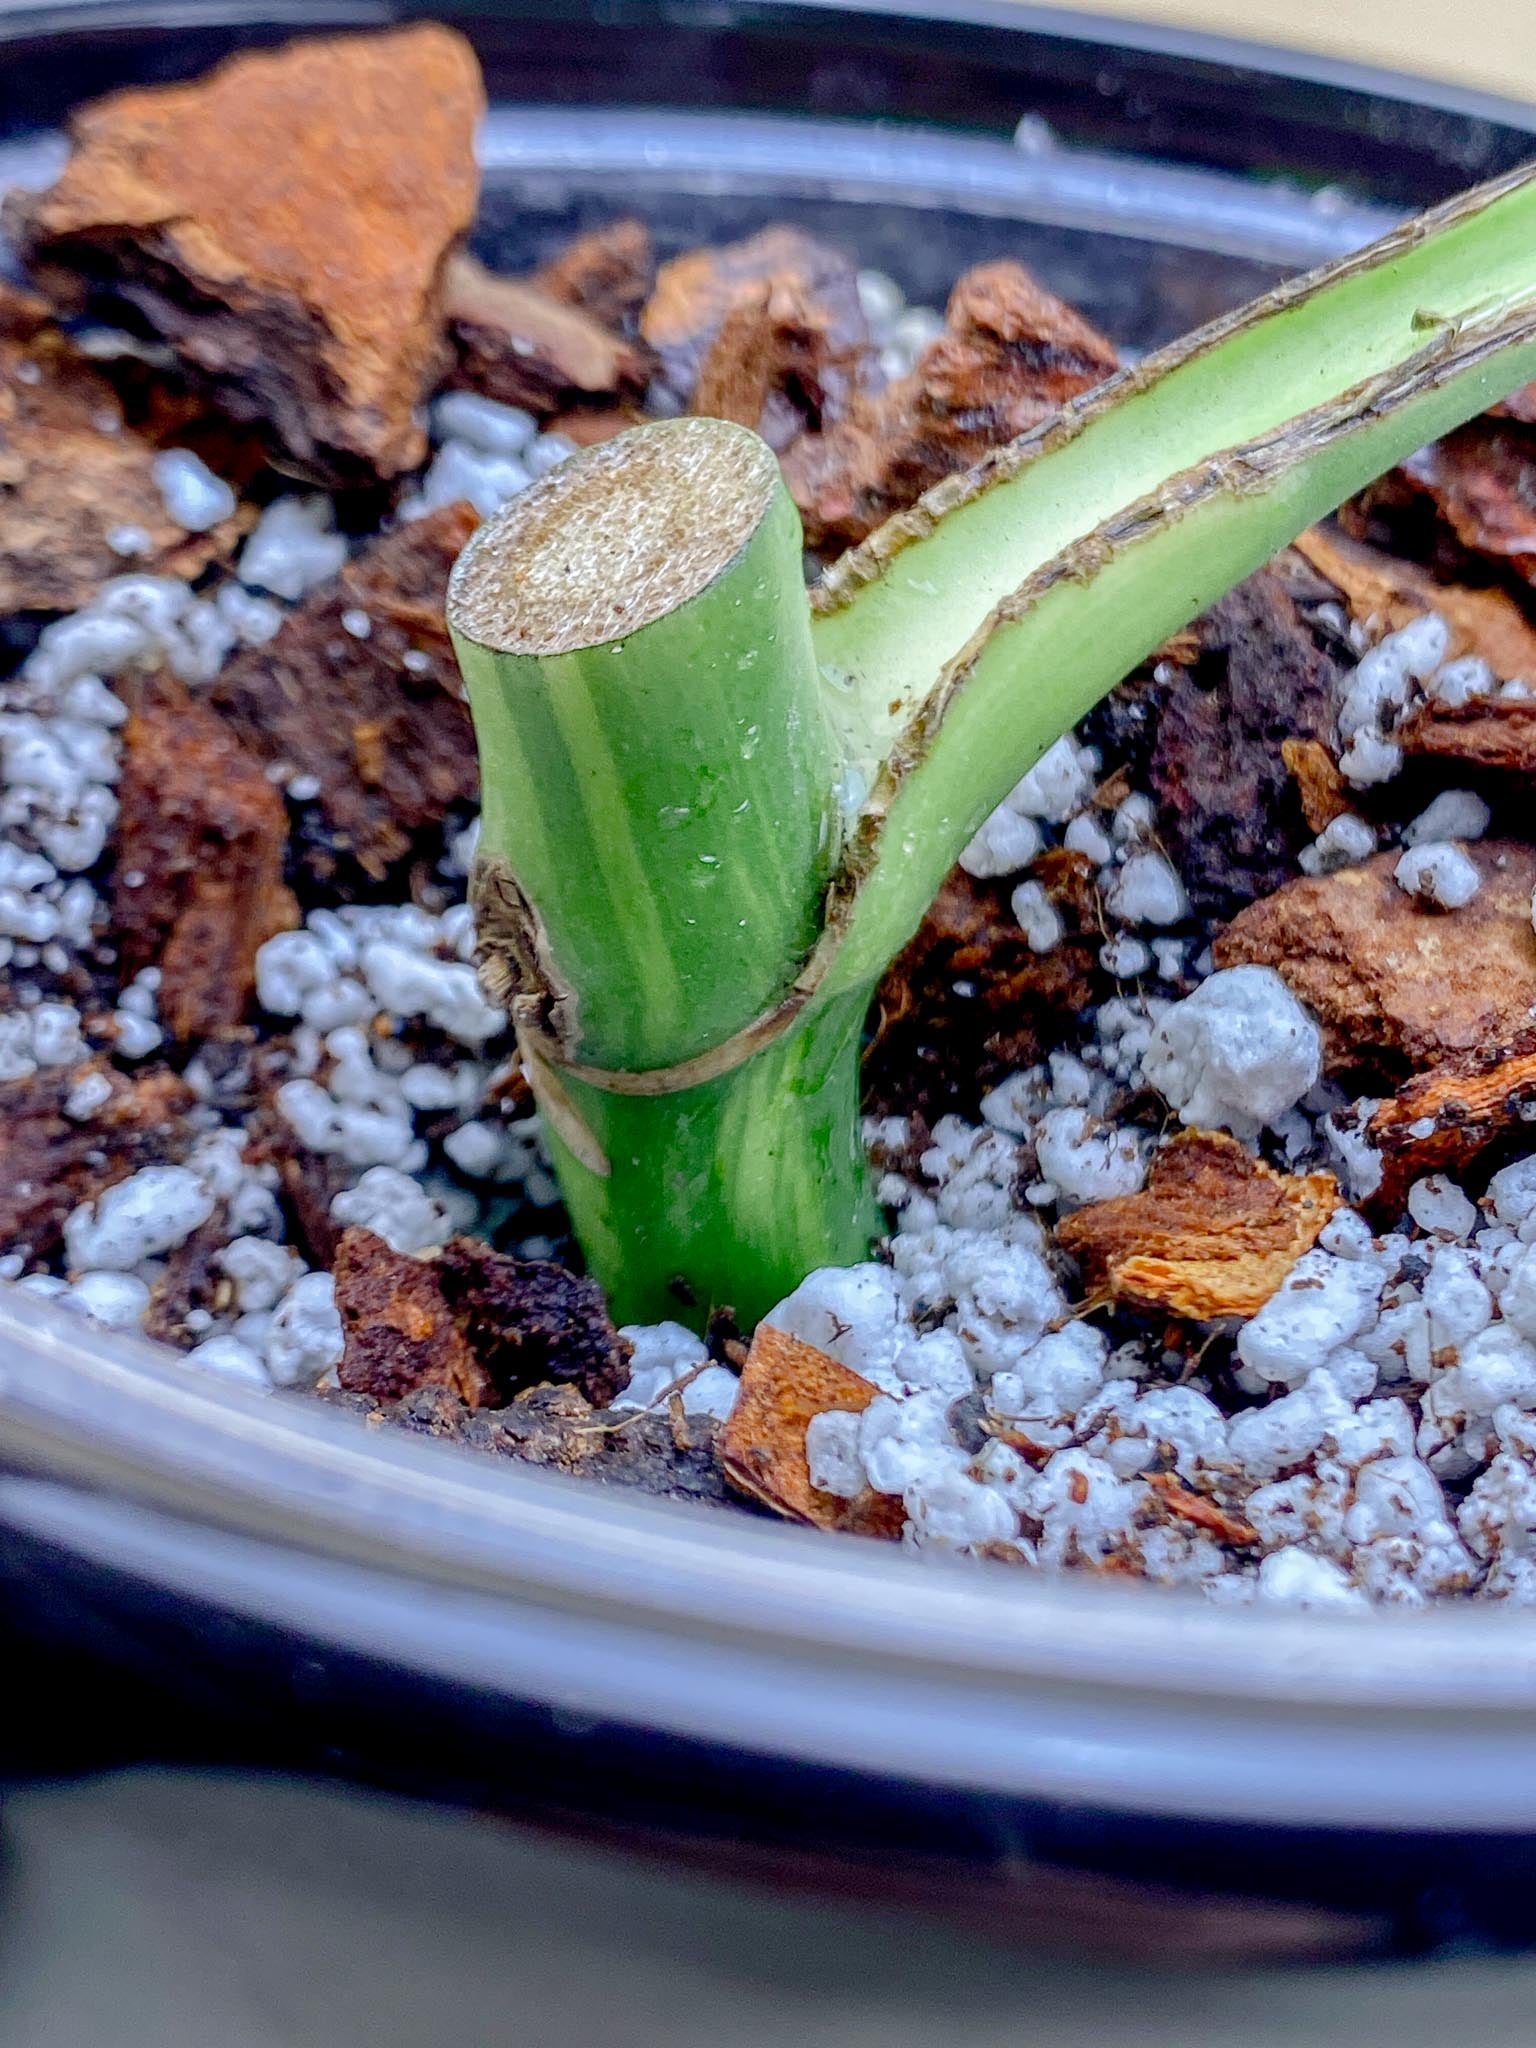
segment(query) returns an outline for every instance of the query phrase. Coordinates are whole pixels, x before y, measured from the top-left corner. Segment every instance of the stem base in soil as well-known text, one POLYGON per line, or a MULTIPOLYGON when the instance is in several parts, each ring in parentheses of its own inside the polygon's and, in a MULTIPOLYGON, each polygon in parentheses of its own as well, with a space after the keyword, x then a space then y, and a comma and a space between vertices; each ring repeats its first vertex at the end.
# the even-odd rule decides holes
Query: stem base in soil
POLYGON ((570 1152, 553 1118, 545 1119, 574 1231, 610 1296, 616 1320, 701 1322, 711 1307, 728 1305, 748 1327, 818 1266, 861 1262, 880 1228, 861 1138, 859 1090, 860 1036, 871 993, 863 988, 817 1006, 742 1065, 699 1088, 656 1096, 617 1095, 562 1076, 573 1107, 608 1159, 608 1174, 596 1173, 570 1152))

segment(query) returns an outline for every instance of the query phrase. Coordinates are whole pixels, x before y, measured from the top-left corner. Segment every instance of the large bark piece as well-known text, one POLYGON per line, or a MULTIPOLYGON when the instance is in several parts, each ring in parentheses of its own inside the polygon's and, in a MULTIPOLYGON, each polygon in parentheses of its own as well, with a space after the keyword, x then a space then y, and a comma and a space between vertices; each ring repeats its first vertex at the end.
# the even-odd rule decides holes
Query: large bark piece
POLYGON ((235 657, 217 679, 212 697, 248 747, 266 764, 316 779, 321 787, 297 829, 297 858, 318 883, 357 873, 379 881, 410 855, 419 833, 437 829, 452 806, 473 801, 479 790, 473 732, 443 619, 447 582, 454 560, 476 523, 471 509, 460 503, 429 514, 379 538, 295 610, 272 641, 235 657))
POLYGON ((442 276, 445 259, 473 222, 479 185, 473 136, 484 102, 477 61, 464 38, 441 25, 421 24, 380 34, 306 40, 275 51, 243 52, 194 83, 128 89, 84 108, 72 121, 73 156, 53 188, 9 200, 4 218, 44 289, 70 310, 103 293, 127 305, 234 419, 262 421, 287 462, 325 481, 357 483, 416 465, 427 445, 415 410, 442 370, 442 276))
POLYGON ((299 923, 299 907, 283 880, 288 831, 287 807, 262 768, 221 718, 205 704, 178 691, 150 700, 126 725, 113 905, 124 968, 129 975, 154 962, 160 966, 159 1015, 173 1037, 185 1041, 226 1035, 243 1022, 254 989, 256 952, 268 938, 299 923))
POLYGON ((1467 905, 1450 913, 1424 907, 1394 881, 1395 850, 1329 876, 1299 878, 1240 914, 1214 944, 1218 966, 1254 963, 1273 966, 1321 1021, 1329 1070, 1417 1070, 1517 1039, 1536 1007, 1536 938, 1531 925, 1532 888, 1536 883, 1536 848, 1510 840, 1488 840, 1466 848, 1481 877, 1481 888, 1467 905))
POLYGON ((808 541, 818 545, 857 543, 943 478, 971 466, 990 449, 1040 424, 1072 397, 1110 376, 1119 364, 1112 343, 1014 261, 981 265, 960 277, 949 299, 945 332, 925 350, 911 373, 877 394, 857 397, 846 418, 824 432, 803 434, 784 452, 785 475, 803 515, 808 541))

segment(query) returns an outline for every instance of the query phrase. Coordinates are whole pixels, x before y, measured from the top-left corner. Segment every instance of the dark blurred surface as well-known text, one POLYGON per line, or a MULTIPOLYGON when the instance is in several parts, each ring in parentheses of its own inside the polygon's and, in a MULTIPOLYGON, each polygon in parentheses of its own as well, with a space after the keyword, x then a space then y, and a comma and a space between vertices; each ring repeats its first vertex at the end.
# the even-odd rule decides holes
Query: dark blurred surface
POLYGON ((1369 1967, 1162 1972, 1043 1953, 855 1904, 800 1900, 530 1836, 500 1824, 277 1778, 144 1773, 18 1792, 5 1807, 0 1959, 0 2041, 10 2048, 423 2048, 425 2043, 538 2048, 992 2048, 1327 2048, 1334 2043, 1513 2048, 1531 2041, 1536 1964, 1499 1959, 1369 1967))

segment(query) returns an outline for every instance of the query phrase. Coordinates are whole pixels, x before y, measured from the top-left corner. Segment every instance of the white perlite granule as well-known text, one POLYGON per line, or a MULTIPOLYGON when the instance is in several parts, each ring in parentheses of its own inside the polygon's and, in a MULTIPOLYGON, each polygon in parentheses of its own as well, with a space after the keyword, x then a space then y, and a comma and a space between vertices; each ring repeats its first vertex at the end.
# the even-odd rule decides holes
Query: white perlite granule
POLYGON ((1480 796, 1468 790, 1447 790, 1436 796, 1420 815, 1404 828, 1400 836, 1404 845, 1410 847, 1427 843, 1452 841, 1473 842, 1483 837, 1491 820, 1490 807, 1480 796))
POLYGON ((1452 910, 1465 906, 1477 893, 1480 886, 1480 873, 1462 848, 1449 842, 1425 841, 1412 846, 1401 856, 1394 869, 1395 880, 1404 891, 1443 909, 1452 910))
POLYGON ((1367 822, 1354 813, 1344 812, 1330 823, 1309 846, 1302 850, 1298 862, 1302 872, 1312 875, 1326 875, 1363 862, 1376 851, 1377 835, 1367 822))
POLYGON ((1110 882, 1106 894, 1106 906, 1113 915, 1127 923, 1158 926, 1176 924, 1189 914, 1188 900, 1177 872, 1163 854, 1151 850, 1131 853, 1110 882))
POLYGON ((667 1405, 674 1391, 686 1414, 725 1420, 736 1402, 738 1380, 727 1368, 709 1362, 709 1354, 701 1339, 680 1324, 668 1322, 652 1326, 624 1326, 619 1333, 633 1344, 630 1380, 612 1404, 618 1409, 647 1409, 667 1405))
POLYGON ((1029 881, 1019 885, 1011 894, 1011 908, 1032 950, 1037 953, 1048 953, 1062 940, 1064 928, 1060 914, 1051 902, 1043 885, 1036 881, 1029 881))
POLYGON ((1042 850, 1043 838, 1035 821, 1005 805, 992 814, 962 852, 959 864, 973 877, 986 878, 1007 876, 1027 867, 1042 850))
POLYGON ((335 530, 334 511, 330 499, 318 495, 306 497, 288 496, 277 499, 264 512, 242 550, 237 569, 242 583, 294 602, 335 575, 348 558, 347 539, 335 530))
POLYGON ((160 452, 152 460, 152 473, 170 518, 190 532, 204 532, 233 516, 238 502, 232 488, 210 470, 204 461, 191 450, 175 448, 160 452))
POLYGON ((213 1212, 216 1198, 204 1181, 183 1166, 147 1166, 72 1212, 65 1224, 65 1245, 70 1266, 79 1269, 101 1268, 126 1272, 145 1260, 180 1246, 213 1212))
POLYGON ((1319 1079, 1323 1046, 1317 1024, 1272 968, 1244 965, 1215 972, 1188 997, 1167 1009, 1154 1026, 1141 1066, 1147 1082, 1163 1094, 1187 1126, 1227 1129, 1251 1139, 1299 1103, 1319 1079))

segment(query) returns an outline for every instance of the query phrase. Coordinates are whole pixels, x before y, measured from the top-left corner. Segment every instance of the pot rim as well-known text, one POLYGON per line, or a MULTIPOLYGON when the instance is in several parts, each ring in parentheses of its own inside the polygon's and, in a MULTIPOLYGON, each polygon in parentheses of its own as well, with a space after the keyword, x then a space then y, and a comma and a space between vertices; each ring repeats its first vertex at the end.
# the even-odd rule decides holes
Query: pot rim
POLYGON ((35 1477, 0 1481, 0 1515, 15 1527, 178 1592, 454 1681, 753 1750, 972 1787, 1233 1818, 1499 1830, 1536 1824, 1536 1616, 1470 1604, 1363 1614, 1218 1607, 1187 1591, 1022 1574, 1003 1564, 926 1563, 890 1547, 608 1490, 590 1481, 466 1456, 452 1445, 367 1431, 349 1416, 211 1382, 163 1360, 145 1340, 103 1330, 86 1352, 76 1317, 46 1301, 0 1301, 0 1423, 9 1462, 35 1477))

